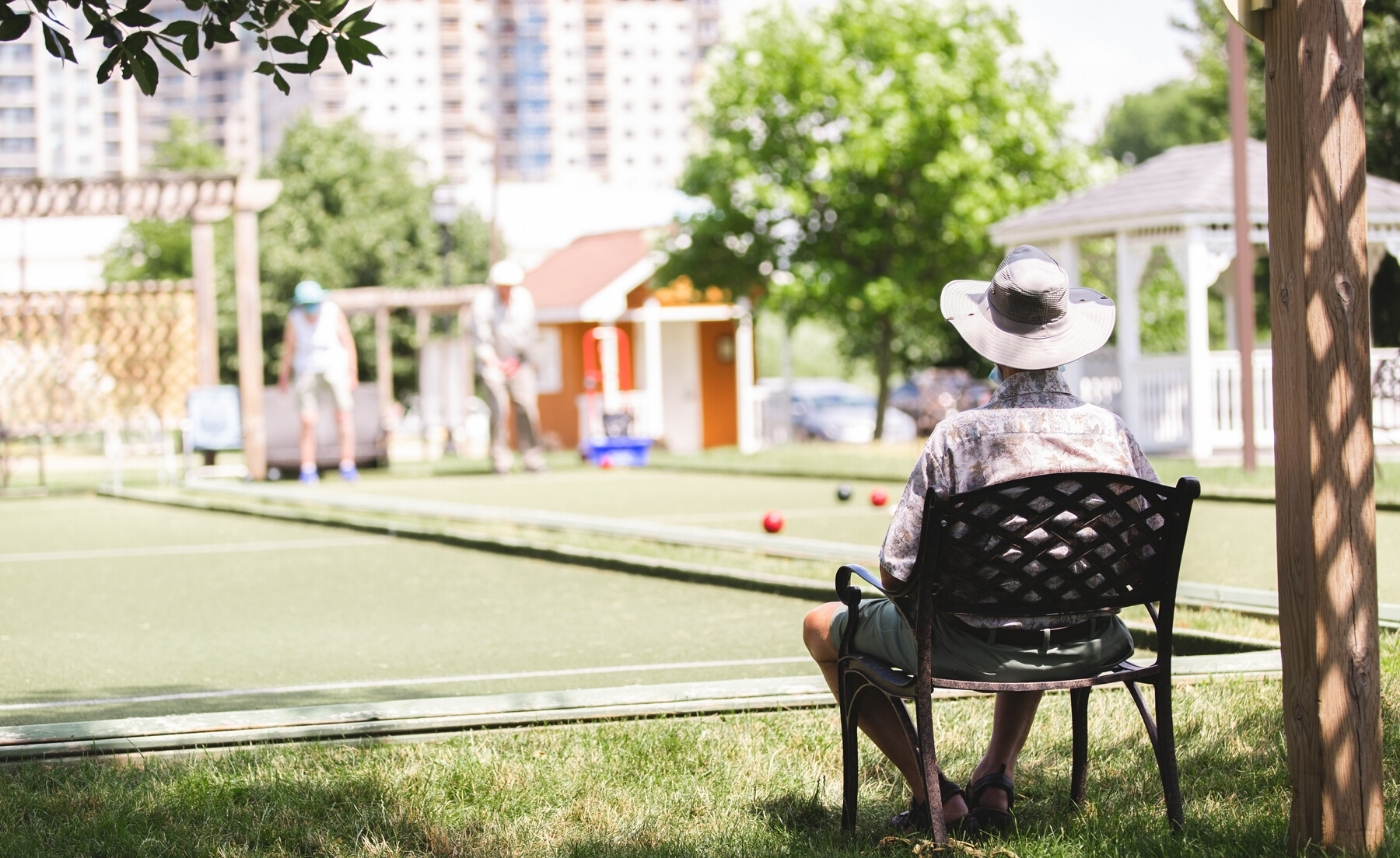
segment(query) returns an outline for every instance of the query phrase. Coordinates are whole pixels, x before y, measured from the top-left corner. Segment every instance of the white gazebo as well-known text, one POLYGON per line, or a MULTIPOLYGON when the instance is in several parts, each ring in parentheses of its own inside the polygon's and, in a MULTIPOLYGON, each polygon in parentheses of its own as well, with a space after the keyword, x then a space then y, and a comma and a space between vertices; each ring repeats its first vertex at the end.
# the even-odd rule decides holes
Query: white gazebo
MULTIPOLYGON (((1224 142, 1175 147, 1141 164, 1112 183, 1016 214, 991 226, 991 237, 1003 247, 1032 243, 1057 256, 1077 286, 1080 274, 1080 244, 1084 239, 1114 237, 1116 253, 1117 346, 1088 357, 1066 372, 1082 396, 1118 410, 1147 450, 1187 450, 1196 459, 1208 457, 1217 449, 1238 449, 1244 440, 1239 420, 1238 351, 1209 351, 1207 291, 1230 266, 1235 254, 1231 143, 1224 142), (1163 246, 1186 288, 1187 354, 1183 355, 1142 355, 1138 287, 1153 251, 1163 246)), ((1386 252, 1400 259, 1400 183, 1367 176, 1368 266, 1372 279, 1386 252)), ((1247 149, 1251 240, 1259 253, 1267 254, 1268 220, 1265 143, 1251 140, 1247 149)), ((1262 348, 1254 353, 1255 434, 1259 447, 1273 447, 1271 352, 1262 348)), ((1225 290, 1227 316, 1233 316, 1233 289, 1225 290)), ((1227 336, 1233 341, 1233 324, 1226 323, 1227 336)))

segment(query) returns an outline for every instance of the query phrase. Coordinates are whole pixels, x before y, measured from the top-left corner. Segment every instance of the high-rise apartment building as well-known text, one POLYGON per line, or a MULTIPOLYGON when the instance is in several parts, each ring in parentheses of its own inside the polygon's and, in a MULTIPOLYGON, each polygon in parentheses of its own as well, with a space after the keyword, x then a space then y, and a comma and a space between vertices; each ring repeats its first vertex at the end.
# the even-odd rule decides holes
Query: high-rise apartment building
POLYGON ((501 181, 544 181, 588 172, 610 181, 668 184, 678 175, 687 155, 696 78, 707 50, 718 41, 718 0, 382 0, 375 7, 375 18, 388 26, 373 37, 386 55, 351 75, 329 68, 306 81, 311 109, 319 121, 355 115, 366 129, 416 150, 431 174, 469 185, 498 170, 501 181))
MULTIPOLYGON (((670 185, 679 173, 688 151, 696 81, 707 50, 719 40, 718 0, 379 0, 373 17, 387 26, 373 37, 385 55, 347 76, 333 57, 312 77, 291 76, 293 95, 283 96, 251 69, 266 57, 250 39, 206 51, 187 76, 161 62, 161 82, 155 97, 143 98, 130 80, 97 85, 93 73, 103 57, 100 43, 74 38, 80 64, 62 64, 44 52, 37 27, 20 42, 0 44, 0 175, 83 176, 134 174, 149 162, 173 115, 196 120, 206 137, 223 148, 234 168, 257 162, 276 146, 287 123, 305 111, 322 123, 353 117, 369 132, 415 151, 427 176, 463 185, 545 181, 589 174, 614 183, 670 185)), ((179 0, 156 0, 149 9, 164 18, 190 15, 179 0)))
MULTIPOLYGON (((73 48, 80 65, 59 62, 43 48, 41 28, 35 26, 18 41, 0 43, 0 177, 87 177, 136 174, 139 164, 137 137, 137 99, 139 92, 132 81, 115 81, 100 87, 93 76, 104 55, 100 43, 74 37, 73 48)), ((50 8, 75 34, 86 28, 78 12, 60 4, 50 8)))

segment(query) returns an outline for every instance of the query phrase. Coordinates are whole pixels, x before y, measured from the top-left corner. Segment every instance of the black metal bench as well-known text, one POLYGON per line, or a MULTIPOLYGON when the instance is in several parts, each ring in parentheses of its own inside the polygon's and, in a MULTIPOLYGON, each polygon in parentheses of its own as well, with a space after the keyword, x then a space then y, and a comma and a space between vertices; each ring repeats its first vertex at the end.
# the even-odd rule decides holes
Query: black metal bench
POLYGON ((922 771, 935 841, 947 839, 937 785, 939 771, 932 728, 931 696, 936 687, 980 691, 1070 690, 1073 727, 1073 762, 1070 793, 1075 804, 1083 801, 1086 779, 1088 697, 1094 686, 1123 682, 1141 714, 1156 755, 1170 823, 1177 829, 1184 823, 1171 716, 1171 651, 1173 614, 1181 558, 1192 505, 1201 492, 1197 479, 1185 476, 1173 487, 1115 474, 1063 473, 1011 481, 952 496, 927 496, 915 572, 902 590, 888 594, 913 628, 918 648, 917 673, 911 676, 883 661, 851 651, 861 590, 849 582, 854 573, 884 594, 879 580, 861 566, 843 565, 836 575, 837 596, 851 611, 839 649, 838 669, 844 769, 843 829, 855 826, 858 788, 857 728, 861 698, 867 691, 886 695, 901 719, 922 771), (977 682, 934 677, 930 666, 934 614, 986 617, 1033 617, 1114 609, 1144 604, 1157 628, 1157 661, 1144 667, 1128 660, 1095 675, 1041 682, 977 682), (1137 683, 1151 684, 1155 692, 1155 722, 1137 683), (914 699, 917 730, 902 703, 914 699))

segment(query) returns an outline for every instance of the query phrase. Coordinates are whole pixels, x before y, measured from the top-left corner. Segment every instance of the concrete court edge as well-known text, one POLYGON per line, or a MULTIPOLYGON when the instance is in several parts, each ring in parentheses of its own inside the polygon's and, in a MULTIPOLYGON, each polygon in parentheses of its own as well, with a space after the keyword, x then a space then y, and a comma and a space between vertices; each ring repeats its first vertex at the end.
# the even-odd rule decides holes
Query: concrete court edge
MULTIPOLYGON (((485 729, 508 729, 653 718, 765 712, 836 706, 829 692, 819 677, 780 677, 655 685, 422 699, 255 710, 0 727, 0 765, 230 750, 258 745, 316 742, 384 743, 395 741, 433 741, 485 729)), ((1175 659, 1174 679, 1178 685, 1223 679, 1278 679, 1282 661, 1277 650, 1219 656, 1194 656, 1175 659)), ((976 692, 937 688, 936 699, 976 696, 976 692)))

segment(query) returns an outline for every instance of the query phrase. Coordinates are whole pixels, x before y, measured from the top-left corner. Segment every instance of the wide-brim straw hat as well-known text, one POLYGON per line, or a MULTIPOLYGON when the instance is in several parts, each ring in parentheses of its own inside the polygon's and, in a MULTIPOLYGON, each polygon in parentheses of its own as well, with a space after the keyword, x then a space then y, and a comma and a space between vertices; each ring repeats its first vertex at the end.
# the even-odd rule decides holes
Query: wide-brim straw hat
POLYGON ((1030 370, 1058 367, 1101 348, 1111 336, 1117 312, 1111 299, 1092 289, 1070 286, 1067 274, 1052 257, 1032 245, 1021 245, 1006 256, 991 281, 955 280, 945 286, 940 299, 942 313, 972 348, 992 362, 1008 368, 1030 370))

